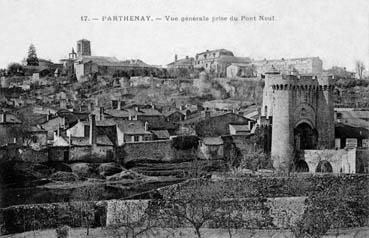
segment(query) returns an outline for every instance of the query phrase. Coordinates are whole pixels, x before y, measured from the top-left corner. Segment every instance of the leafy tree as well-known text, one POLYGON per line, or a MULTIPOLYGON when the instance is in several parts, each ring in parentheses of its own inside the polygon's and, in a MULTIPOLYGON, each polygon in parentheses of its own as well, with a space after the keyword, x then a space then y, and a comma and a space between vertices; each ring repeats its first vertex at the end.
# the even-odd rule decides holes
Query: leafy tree
POLYGON ((21 64, 17 63, 11 63, 10 65, 9 63, 7 70, 9 75, 15 75, 20 76, 24 75, 24 68, 21 64))
POLYGON ((339 228, 355 227, 364 225, 369 214, 369 208, 366 193, 367 195, 367 189, 358 189, 357 185, 353 185, 345 182, 345 180, 341 179, 342 183, 335 186, 331 186, 330 181, 326 180, 326 182, 319 181, 314 187, 316 188, 309 196, 306 201, 306 208, 301 220, 297 222, 297 223, 293 230, 297 238, 298 237, 313 237, 319 238, 326 234, 329 229, 336 229, 336 234, 339 235, 339 228))
POLYGON ((27 61, 27 65, 30 66, 39 66, 39 61, 37 55, 35 46, 32 44, 31 44, 28 51, 27 61))
POLYGON ((259 169, 272 169, 273 167, 272 162, 268 155, 266 154, 261 150, 256 150, 258 151, 250 152, 245 155, 241 161, 240 166, 242 168, 251 169, 249 170, 255 171, 259 169))

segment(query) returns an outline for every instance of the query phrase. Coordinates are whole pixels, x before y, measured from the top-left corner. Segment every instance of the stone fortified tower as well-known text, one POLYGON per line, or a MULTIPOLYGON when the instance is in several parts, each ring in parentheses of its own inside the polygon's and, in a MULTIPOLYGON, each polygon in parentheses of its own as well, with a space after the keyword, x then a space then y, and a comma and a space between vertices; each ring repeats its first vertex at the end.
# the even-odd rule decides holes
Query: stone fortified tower
POLYGON ((80 39, 82 40, 77 41, 77 55, 79 58, 83 56, 91 56, 91 48, 90 41, 85 39, 80 39))
POLYGON ((327 149, 334 148, 334 128, 333 87, 330 82, 331 77, 325 76, 308 76, 282 75, 273 68, 270 72, 266 73, 261 115, 267 117, 272 117, 272 144, 271 153, 274 169, 281 171, 288 171, 296 160, 298 152, 307 149, 327 149))

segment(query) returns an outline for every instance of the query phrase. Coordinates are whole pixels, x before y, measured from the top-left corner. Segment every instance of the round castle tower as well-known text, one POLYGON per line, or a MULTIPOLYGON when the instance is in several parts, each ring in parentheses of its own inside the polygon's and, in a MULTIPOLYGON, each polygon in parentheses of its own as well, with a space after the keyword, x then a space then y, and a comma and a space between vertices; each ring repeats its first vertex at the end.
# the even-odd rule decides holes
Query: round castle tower
POLYGON ((296 161, 299 151, 310 149, 329 149, 334 147, 334 129, 333 92, 333 87, 330 82, 330 77, 303 76, 289 75, 282 75, 273 68, 270 72, 266 73, 262 113, 267 117, 272 117, 272 144, 271 153, 274 169, 282 171, 288 171, 293 166, 293 162, 296 161))

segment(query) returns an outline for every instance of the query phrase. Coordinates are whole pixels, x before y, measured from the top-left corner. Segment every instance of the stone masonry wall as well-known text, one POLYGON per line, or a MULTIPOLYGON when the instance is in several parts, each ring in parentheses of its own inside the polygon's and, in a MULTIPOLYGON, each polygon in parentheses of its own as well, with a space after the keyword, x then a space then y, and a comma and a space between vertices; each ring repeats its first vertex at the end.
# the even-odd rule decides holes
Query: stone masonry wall
POLYGON ((125 163, 136 160, 152 160, 169 161, 174 159, 174 154, 172 146, 172 140, 161 140, 159 141, 147 141, 127 143, 117 149, 117 158, 122 159, 125 163))
POLYGON ((307 163, 309 167, 309 172, 315 173, 318 165, 322 161, 328 161, 331 165, 334 173, 355 173, 356 169, 356 149, 350 150, 340 149, 342 150, 304 150, 304 159, 307 163))

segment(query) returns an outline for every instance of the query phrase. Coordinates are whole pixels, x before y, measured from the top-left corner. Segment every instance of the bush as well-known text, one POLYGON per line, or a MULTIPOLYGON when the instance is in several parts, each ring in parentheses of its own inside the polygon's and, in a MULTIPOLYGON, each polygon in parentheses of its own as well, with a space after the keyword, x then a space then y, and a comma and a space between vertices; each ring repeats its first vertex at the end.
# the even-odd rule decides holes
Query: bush
POLYGON ((248 153, 249 154, 245 155, 244 156, 240 163, 240 167, 243 169, 249 169, 253 171, 255 171, 261 169, 272 169, 273 167, 272 161, 270 157, 262 151, 260 150, 257 151, 248 153))
POLYGON ((57 238, 69 238, 70 236, 70 227, 68 226, 64 226, 56 228, 56 230, 57 238))

